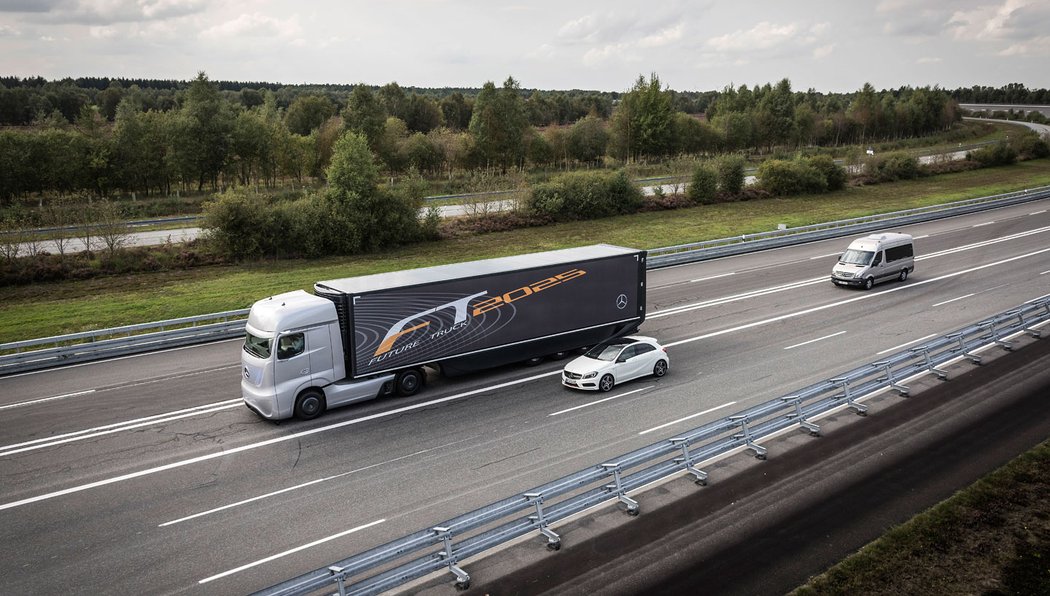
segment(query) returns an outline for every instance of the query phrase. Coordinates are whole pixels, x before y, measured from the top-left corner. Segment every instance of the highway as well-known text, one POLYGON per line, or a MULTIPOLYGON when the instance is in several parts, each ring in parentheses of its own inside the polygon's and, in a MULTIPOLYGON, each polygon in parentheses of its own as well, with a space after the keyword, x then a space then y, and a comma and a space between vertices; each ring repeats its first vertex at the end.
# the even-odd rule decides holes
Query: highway
POLYGON ((0 568, 7 593, 45 592, 222 594, 250 592, 557 477, 790 391, 1050 293, 1050 200, 898 229, 916 236, 917 269, 906 283, 886 283, 868 292, 833 287, 827 277, 847 238, 649 272, 648 318, 640 331, 668 345, 672 372, 662 379, 640 379, 602 396, 565 390, 558 383, 559 363, 509 367, 458 379, 432 378, 426 390, 412 398, 378 400, 333 411, 312 422, 267 423, 249 411, 239 401, 239 343, 227 342, 0 379, 0 540, 5 546, 0 568))

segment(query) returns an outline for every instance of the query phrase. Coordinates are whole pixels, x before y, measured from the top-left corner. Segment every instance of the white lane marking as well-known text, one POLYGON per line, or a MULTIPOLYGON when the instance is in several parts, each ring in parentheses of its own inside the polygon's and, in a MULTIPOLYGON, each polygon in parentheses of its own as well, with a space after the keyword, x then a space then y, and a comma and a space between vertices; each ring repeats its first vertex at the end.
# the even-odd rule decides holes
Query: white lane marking
POLYGON ((1047 226, 1010 235, 999 238, 983 241, 928 254, 916 257, 915 260, 923 260, 961 252, 1026 237, 1032 235, 1050 231, 1050 226, 1047 226))
POLYGON ((652 388, 654 386, 648 386, 642 388, 591 402, 563 410, 548 414, 548 417, 554 416, 577 410, 595 405, 642 391, 652 388))
POLYGON ((65 394, 57 396, 42 398, 0 406, 0 410, 10 409, 32 405, 40 403, 52 401, 94 393, 95 389, 65 394))
MULTIPOLYGON (((103 360, 73 364, 41 370, 19 373, 8 375, 4 378, 14 378, 33 375, 54 373, 57 370, 63 370, 80 367, 96 365, 128 359, 167 353, 177 351, 193 349, 203 346, 226 342, 243 342, 243 337, 238 338, 219 340, 194 345, 171 348, 139 354, 108 358, 103 360)), ((225 368, 239 367, 241 365, 237 364, 225 368)))
POLYGON ((240 407, 243 403, 243 399, 235 399, 148 417, 64 434, 0 447, 0 457, 7 456, 29 451, 121 432, 155 424, 240 407))
POLYGON ((996 223, 995 221, 988 221, 990 222, 979 223, 981 224, 976 224, 972 226, 973 228, 986 226, 989 225, 996 223))
POLYGON ((926 235, 922 235, 913 237, 913 240, 928 238, 929 236, 927 233, 926 235))
POLYGON ((1027 214, 1030 216, 1038 215, 1039 214, 1046 213, 1047 210, 1042 210, 1035 212, 1027 214))
POLYGON ((380 519, 315 541, 256 561, 221 573, 198 581, 199 584, 204 584, 257 566, 324 543, 371 527, 385 522, 387 519, 380 519))
POLYGON ((26 505, 150 475, 206 461, 289 441, 297 441, 304 437, 321 433, 368 421, 389 417, 486 392, 526 383, 543 378, 562 374, 561 369, 470 391, 413 405, 395 409, 308 430, 227 449, 200 456, 97 481, 7 503, 0 504, 0 511, 16 508, 26 505))
POLYGON ((830 257, 837 257, 842 255, 842 254, 841 250, 840 252, 833 253, 811 257, 810 256, 809 260, 813 260, 822 259, 830 257))
POLYGON ((1050 273, 1050 270, 1042 272, 1038 275, 1044 275, 1050 273))
POLYGON ((672 421, 640 432, 637 434, 642 435, 657 431, 672 425, 689 420, 693 418, 707 414, 733 405, 737 403, 736 401, 731 401, 721 405, 672 421))
POLYGON ((886 294, 907 290, 984 269, 1049 252, 1050 248, 1046 248, 1037 251, 1013 257, 933 278, 926 279, 878 292, 868 292, 856 297, 766 319, 669 343, 664 344, 665 347, 672 347, 748 329, 821 311, 851 303, 882 296, 886 294))
POLYGON ((971 293, 962 296, 944 301, 937 303, 931 305, 931 307, 936 307, 951 303, 960 300, 976 295, 976 293, 971 293))
POLYGON ((937 336, 937 334, 930 334, 905 343, 876 353, 878 355, 882 355, 887 353, 899 351, 904 348, 908 346, 937 336))
POLYGON ((651 319, 678 314, 698 309, 711 307, 741 300, 798 288, 828 281, 829 276, 820 276, 822 277, 804 280, 783 285, 766 288, 692 304, 673 307, 651 314, 646 318, 651 319))
POLYGON ((844 329, 843 331, 838 332, 818 338, 807 341, 789 346, 782 348, 785 350, 787 350, 806 345, 834 337, 840 335, 847 333, 844 329))
POLYGON ((417 456, 463 442, 470 439, 461 439, 447 444, 425 449, 389 460, 330 476, 321 478, 311 481, 240 501, 222 506, 174 520, 159 524, 158 527, 164 527, 212 514, 271 497, 342 477, 417 456))
POLYGON ((691 283, 705 281, 715 279, 731 276, 737 274, 734 272, 716 275, 695 279, 688 280, 691 283))

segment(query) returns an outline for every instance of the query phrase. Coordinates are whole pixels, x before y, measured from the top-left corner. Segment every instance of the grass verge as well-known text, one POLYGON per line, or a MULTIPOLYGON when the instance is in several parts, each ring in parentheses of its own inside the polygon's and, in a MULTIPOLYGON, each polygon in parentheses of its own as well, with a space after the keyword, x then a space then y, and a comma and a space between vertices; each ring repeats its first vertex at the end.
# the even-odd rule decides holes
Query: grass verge
POLYGON ((261 297, 295 289, 311 289, 314 281, 606 242, 638 248, 651 248, 776 229, 778 223, 796 226, 930 205, 1050 184, 1050 160, 1042 159, 999 168, 990 168, 895 183, 848 189, 840 192, 705 206, 524 229, 411 245, 379 254, 314 260, 266 261, 240 265, 122 276, 76 282, 64 282, 0 288, 0 343, 244 308, 261 297))
POLYGON ((1046 441, 956 495, 894 529, 793 592, 792 596, 862 594, 1050 594, 1050 441, 1046 441))

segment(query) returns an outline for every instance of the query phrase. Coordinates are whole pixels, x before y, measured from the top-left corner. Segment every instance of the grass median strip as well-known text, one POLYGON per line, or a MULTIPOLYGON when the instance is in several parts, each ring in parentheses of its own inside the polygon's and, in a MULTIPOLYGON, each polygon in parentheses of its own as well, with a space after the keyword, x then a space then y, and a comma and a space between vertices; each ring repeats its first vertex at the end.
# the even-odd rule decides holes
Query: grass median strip
POLYGON ((295 289, 311 289, 314 281, 606 242, 640 248, 650 248, 772 230, 782 223, 792 227, 986 196, 1050 184, 1050 160, 1042 159, 1014 165, 850 189, 822 195, 809 195, 713 205, 546 226, 416 244, 378 254, 313 260, 263 261, 248 264, 122 276, 84 281, 36 284, 29 286, 0 288, 4 308, 0 314, 0 343, 245 308, 261 297, 295 289))

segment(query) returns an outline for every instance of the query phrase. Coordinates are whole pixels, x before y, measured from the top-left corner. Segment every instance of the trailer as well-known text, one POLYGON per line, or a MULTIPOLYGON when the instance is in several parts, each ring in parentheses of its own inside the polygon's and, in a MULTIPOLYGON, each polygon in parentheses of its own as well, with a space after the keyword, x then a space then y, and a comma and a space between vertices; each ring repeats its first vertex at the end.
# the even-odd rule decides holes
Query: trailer
POLYGON ((265 418, 314 418, 329 408, 392 394, 411 396, 424 386, 427 367, 449 376, 566 353, 636 331, 645 318, 646 251, 601 244, 589 246, 317 282, 312 295, 299 289, 255 302, 250 310, 242 352, 242 395, 247 406, 265 418))

